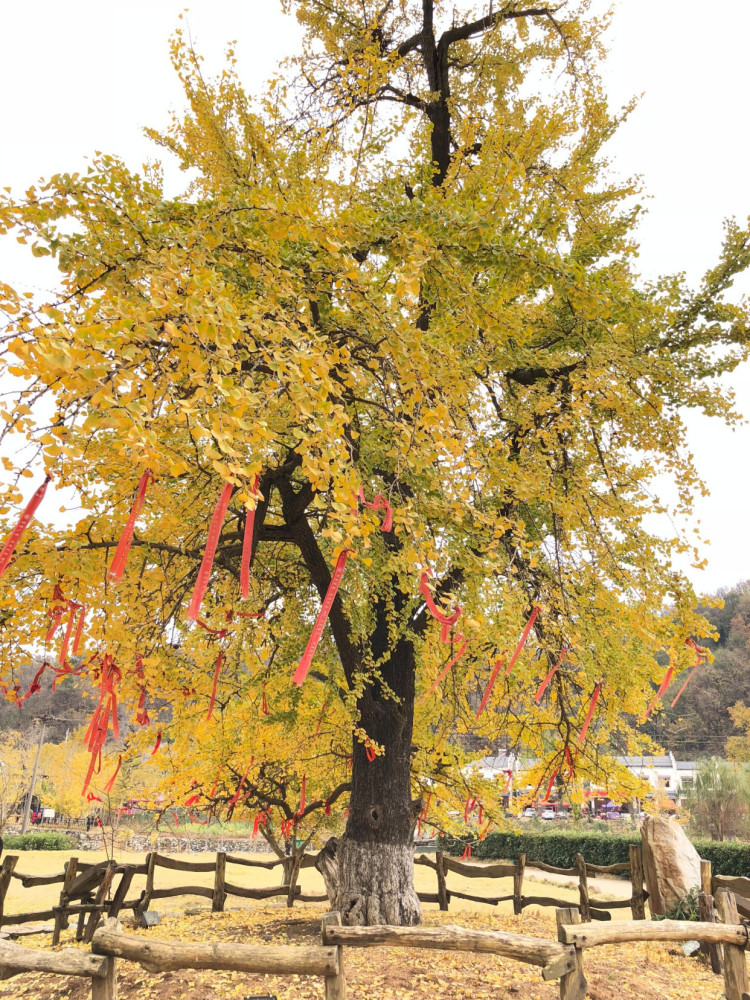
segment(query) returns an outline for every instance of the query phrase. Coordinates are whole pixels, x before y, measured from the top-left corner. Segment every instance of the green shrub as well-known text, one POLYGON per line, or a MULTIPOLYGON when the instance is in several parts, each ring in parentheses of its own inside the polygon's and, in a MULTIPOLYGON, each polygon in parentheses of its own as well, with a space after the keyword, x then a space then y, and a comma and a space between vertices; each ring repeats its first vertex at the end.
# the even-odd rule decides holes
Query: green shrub
MULTIPOLYGON (((636 833, 629 835, 612 835, 571 831, 570 833, 523 833, 501 832, 490 834, 483 840, 472 846, 472 857, 478 859, 512 859, 524 852, 528 861, 538 861, 558 867, 574 867, 576 853, 580 853, 589 864, 608 865, 629 861, 629 845, 640 843, 640 836, 636 833)), ((442 848, 452 854, 462 854, 464 841, 447 839, 441 843, 442 848)))
MULTIPOLYGON (((519 853, 525 853, 528 861, 540 861, 553 866, 569 868, 575 866, 575 853, 580 853, 589 864, 608 865, 629 862, 629 845, 640 843, 640 835, 635 831, 631 834, 608 834, 572 830, 565 832, 501 832, 489 834, 484 841, 474 843, 475 831, 467 832, 465 839, 441 838, 440 848, 451 854, 460 856, 467 841, 472 844, 472 859, 514 859, 519 853)), ((728 841, 693 840, 700 857, 711 862, 713 875, 742 876, 750 878, 750 842, 728 841)))
POLYGON ((8 851, 48 850, 52 851, 73 849, 75 845, 66 834, 57 832, 50 832, 46 833, 30 833, 19 835, 3 835, 3 850, 8 851))

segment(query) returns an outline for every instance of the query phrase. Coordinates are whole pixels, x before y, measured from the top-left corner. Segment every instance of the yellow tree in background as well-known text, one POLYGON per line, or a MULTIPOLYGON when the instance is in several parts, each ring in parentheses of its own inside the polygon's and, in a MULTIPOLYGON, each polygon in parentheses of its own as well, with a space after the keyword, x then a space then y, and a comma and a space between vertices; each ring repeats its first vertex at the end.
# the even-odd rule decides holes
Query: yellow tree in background
POLYGON ((159 762, 173 800, 226 814, 268 809, 276 826, 299 814, 304 779, 310 830, 328 802, 350 810, 337 852, 332 904, 351 923, 414 923, 421 917, 412 872, 412 840, 418 817, 446 823, 474 797, 497 820, 504 788, 469 771, 467 746, 521 746, 537 761, 529 778, 535 788, 621 781, 607 755, 637 749, 637 725, 664 673, 662 653, 679 674, 696 660, 685 640, 709 634, 690 584, 671 564, 688 543, 648 532, 643 518, 665 509, 652 493, 653 474, 666 471, 677 485, 676 515, 686 514, 698 479, 685 444, 682 409, 737 419, 717 380, 747 356, 747 312, 723 297, 748 260, 748 233, 730 222, 722 255, 694 292, 677 276, 649 284, 635 272, 636 185, 612 180, 603 149, 624 116, 610 111, 596 75, 604 25, 577 2, 529 7, 513 0, 482 8, 430 0, 298 0, 292 7, 306 30, 304 51, 258 102, 247 98, 231 67, 211 83, 178 32, 173 52, 188 108, 156 142, 178 158, 191 180, 183 196, 166 197, 157 168, 136 175, 114 158, 99 155, 83 175, 62 174, 0 204, 1 227, 59 264, 63 289, 55 302, 38 303, 3 285, 4 359, 19 391, 3 409, 7 441, 29 441, 17 464, 6 458, 8 526, 22 494, 14 477, 42 468, 81 497, 82 515, 70 529, 35 526, 26 534, 0 591, 1 643, 6 685, 30 644, 41 645, 60 594, 87 607, 82 661, 97 684, 113 678, 105 654, 117 664, 116 693, 136 722, 126 753, 159 762), (187 616, 213 514, 222 495, 227 505, 199 624, 187 616), (123 579, 117 586, 106 573, 145 470, 151 471, 123 579), (344 572, 309 673, 301 686, 292 683, 336 565, 344 572), (247 588, 241 588, 243 545, 249 532, 254 549, 247 588), (525 647, 508 672, 519 634, 535 614, 525 647))

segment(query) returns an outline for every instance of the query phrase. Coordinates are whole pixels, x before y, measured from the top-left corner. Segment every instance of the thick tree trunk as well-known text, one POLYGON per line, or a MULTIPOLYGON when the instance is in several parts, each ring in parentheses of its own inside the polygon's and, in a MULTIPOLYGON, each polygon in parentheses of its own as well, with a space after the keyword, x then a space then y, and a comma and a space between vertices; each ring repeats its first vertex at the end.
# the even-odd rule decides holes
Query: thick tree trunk
MULTIPOLYGON (((359 703, 360 724, 372 741, 384 747, 386 752, 369 761, 365 747, 358 739, 354 741, 350 812, 344 837, 335 844, 331 843, 321 855, 318 866, 324 874, 333 908, 339 911, 345 924, 354 925, 385 923, 399 925, 413 925, 421 922, 421 909, 413 882, 413 834, 416 815, 422 803, 411 799, 411 752, 413 720, 415 663, 412 643, 403 639, 398 642, 389 659, 381 668, 384 680, 400 700, 382 697, 380 685, 369 685, 359 703)), ((372 650, 378 654, 376 634, 372 650)))

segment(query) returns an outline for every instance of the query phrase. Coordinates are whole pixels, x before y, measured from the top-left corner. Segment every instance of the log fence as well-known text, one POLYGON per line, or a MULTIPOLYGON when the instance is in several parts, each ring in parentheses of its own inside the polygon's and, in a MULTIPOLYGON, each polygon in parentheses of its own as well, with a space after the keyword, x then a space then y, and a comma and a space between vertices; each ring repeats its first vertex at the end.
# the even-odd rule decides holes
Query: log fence
MULTIPOLYGON (((438 902, 441 910, 448 911, 451 898, 469 900, 493 905, 512 900, 515 914, 520 914, 526 906, 547 906, 567 908, 574 904, 556 897, 523 894, 523 880, 529 869, 576 878, 578 882, 579 902, 576 907, 583 920, 611 920, 610 909, 630 908, 634 920, 645 920, 645 902, 647 895, 644 886, 642 851, 640 845, 630 845, 630 862, 604 866, 587 863, 581 855, 577 853, 575 866, 568 868, 550 865, 537 861, 528 861, 524 853, 511 862, 486 864, 459 861, 438 851, 433 859, 425 855, 415 857, 415 863, 435 870, 437 878, 437 894, 419 893, 421 901, 438 902), (629 872, 632 888, 630 899, 608 901, 590 898, 588 877, 606 874, 621 874, 629 872), (466 878, 492 879, 513 878, 512 892, 504 895, 482 896, 449 889, 446 879, 450 871, 466 878)), ((750 880, 746 880, 750 889, 750 880)))
POLYGON ((117 961, 136 962, 152 974, 183 969, 208 969, 283 976, 296 975, 323 977, 326 1000, 347 1000, 343 949, 355 947, 401 947, 448 950, 492 954, 540 968, 543 980, 559 980, 560 1000, 586 1000, 587 984, 584 972, 584 953, 588 948, 641 941, 680 942, 697 939, 723 948, 724 990, 727 1000, 748 1000, 749 992, 745 953, 749 937, 747 925, 739 922, 734 894, 725 889, 717 889, 717 904, 721 921, 658 921, 581 922, 579 907, 570 906, 556 909, 558 941, 507 932, 482 931, 452 926, 430 927, 344 927, 339 913, 327 913, 322 920, 322 946, 261 946, 220 942, 174 942, 124 933, 117 919, 107 918, 93 934, 90 953, 68 948, 54 953, 31 949, 0 941, 0 979, 31 971, 91 978, 93 1000, 115 1000, 117 993, 117 961))

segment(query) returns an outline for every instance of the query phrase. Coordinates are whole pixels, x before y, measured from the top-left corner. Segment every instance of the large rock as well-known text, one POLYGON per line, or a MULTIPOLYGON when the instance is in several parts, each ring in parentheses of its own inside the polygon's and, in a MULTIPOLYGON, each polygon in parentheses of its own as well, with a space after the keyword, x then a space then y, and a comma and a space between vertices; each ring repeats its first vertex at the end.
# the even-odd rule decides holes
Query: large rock
POLYGON ((700 856, 678 823, 674 820, 648 816, 643 821, 640 828, 642 837, 644 873, 649 899, 649 907, 652 915, 663 915, 674 908, 676 904, 685 898, 693 887, 700 886, 700 856))

